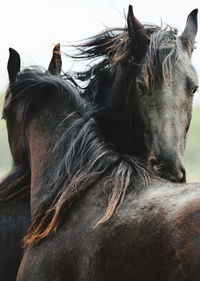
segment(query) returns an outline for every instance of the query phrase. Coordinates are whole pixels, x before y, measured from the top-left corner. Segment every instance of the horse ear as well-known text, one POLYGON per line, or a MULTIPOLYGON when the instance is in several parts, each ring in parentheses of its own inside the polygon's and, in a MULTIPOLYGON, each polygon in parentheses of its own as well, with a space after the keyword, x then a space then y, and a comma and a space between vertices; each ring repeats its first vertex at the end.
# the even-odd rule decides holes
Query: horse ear
POLYGON ((134 17, 132 5, 129 5, 129 9, 127 18, 128 30, 129 37, 132 42, 133 42, 133 46, 138 49, 142 48, 142 49, 147 47, 149 43, 149 37, 147 32, 143 24, 139 22, 135 16, 134 17))
POLYGON ((10 53, 8 61, 7 67, 9 78, 10 83, 14 81, 16 78, 17 74, 20 70, 20 66, 21 62, 20 61, 20 54, 19 56, 18 52, 11 48, 9 48, 9 53, 10 53))
POLYGON ((60 50, 60 44, 59 44, 55 45, 55 46, 53 50, 53 53, 51 61, 49 65, 48 70, 52 75, 59 75, 61 71, 62 63, 61 55, 60 50))
POLYGON ((198 23, 197 19, 198 9, 194 9, 189 15, 187 19, 186 26, 181 36, 180 37, 183 44, 190 52, 192 52, 198 28, 198 23))

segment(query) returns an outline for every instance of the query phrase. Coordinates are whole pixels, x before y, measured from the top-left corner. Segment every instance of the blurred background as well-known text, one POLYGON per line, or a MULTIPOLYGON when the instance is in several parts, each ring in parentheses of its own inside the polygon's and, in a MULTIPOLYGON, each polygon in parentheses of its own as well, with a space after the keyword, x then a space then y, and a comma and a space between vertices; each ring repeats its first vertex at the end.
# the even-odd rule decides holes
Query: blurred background
MULTIPOLYGON (((9 0, 1 2, 0 19, 1 33, 0 56, 0 113, 2 110, 2 106, 8 81, 7 73, 8 47, 14 48, 20 53, 22 61, 22 68, 33 65, 39 65, 47 69, 51 56, 54 44, 61 42, 63 65, 63 71, 79 70, 86 67, 86 63, 76 64, 63 55, 72 51, 66 46, 91 36, 103 30, 107 27, 124 27, 126 23, 125 16, 127 13, 129 3, 132 4, 135 15, 142 23, 168 24, 178 29, 180 33, 184 30, 187 17, 191 11, 199 6, 199 0, 182 1, 181 6, 179 1, 170 0, 166 1, 153 0, 149 1, 143 0, 73 0, 75 1, 67 0, 37 0, 33 1, 19 0, 9 0)), ((195 94, 193 116, 192 121, 188 136, 185 155, 185 162, 188 182, 193 182, 200 181, 200 98, 199 93, 195 94)), ((1 119, 0 124, 0 178, 4 176, 10 170, 12 163, 9 151, 6 132, 5 122, 1 119)), ((200 61, 199 34, 198 32, 196 48, 193 55, 193 63, 199 74, 200 72, 200 61)))

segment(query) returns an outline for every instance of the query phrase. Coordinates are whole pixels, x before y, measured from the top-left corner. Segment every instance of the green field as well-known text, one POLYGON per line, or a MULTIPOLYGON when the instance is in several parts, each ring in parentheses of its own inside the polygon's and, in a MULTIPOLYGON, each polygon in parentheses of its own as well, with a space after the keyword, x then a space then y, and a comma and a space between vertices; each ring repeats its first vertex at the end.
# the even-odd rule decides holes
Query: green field
POLYGON ((200 182, 200 107, 195 107, 193 111, 193 115, 192 120, 187 139, 184 161, 186 167, 187 175, 187 181, 190 182, 200 182))
MULTIPOLYGON (((7 173, 10 169, 12 164, 11 157, 8 144, 7 138, 7 134, 5 122, 4 120, 0 119, 0 177, 1 177, 7 173)), ((0 118, 2 114, 2 104, 4 99, 3 95, 0 95, 0 118)))
MULTIPOLYGON (((187 174, 187 181, 190 182, 195 182, 199 181, 200 183, 200 107, 195 107, 193 111, 193 116, 192 121, 187 140, 187 142, 184 160, 186 168, 187 174)), ((5 121, 1 120, 0 123, 0 177, 4 176, 10 169, 11 168, 12 162, 9 150, 6 131, 5 121)), ((0 95, 0 111, 2 111, 3 95, 0 95)))

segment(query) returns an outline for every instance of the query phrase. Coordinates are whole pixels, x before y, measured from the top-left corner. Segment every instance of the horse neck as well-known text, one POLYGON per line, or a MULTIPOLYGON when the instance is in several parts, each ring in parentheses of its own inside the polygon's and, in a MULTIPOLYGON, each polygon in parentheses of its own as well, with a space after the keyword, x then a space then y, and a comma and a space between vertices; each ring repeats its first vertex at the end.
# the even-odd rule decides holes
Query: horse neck
POLYGON ((69 113, 66 109, 68 105, 64 103, 60 104, 56 103, 50 108, 42 109, 30 122, 27 131, 27 136, 29 148, 30 157, 31 177, 31 212, 32 216, 36 213, 42 199, 41 199, 46 192, 48 192, 48 186, 44 184, 47 177, 50 182, 54 176, 53 171, 54 171, 53 167, 58 164, 59 159, 59 155, 58 151, 54 152, 54 148, 62 134, 68 125, 68 120, 63 121, 69 113))
POLYGON ((143 136, 143 131, 138 113, 137 104, 134 103, 135 88, 134 87, 134 70, 129 68, 131 66, 123 67, 119 64, 118 66, 114 66, 109 73, 101 82, 100 80, 99 88, 96 94, 97 98, 95 99, 95 103, 104 109, 97 114, 97 121, 105 138, 109 141, 108 142, 114 145, 115 149, 121 153, 137 156, 141 156, 145 150, 145 146, 143 136))
POLYGON ((14 167, 21 165, 28 166, 28 157, 27 153, 26 148, 23 141, 23 133, 20 126, 20 123, 16 122, 16 119, 15 112, 11 111, 7 117, 6 122, 8 136, 8 140, 11 153, 14 167))

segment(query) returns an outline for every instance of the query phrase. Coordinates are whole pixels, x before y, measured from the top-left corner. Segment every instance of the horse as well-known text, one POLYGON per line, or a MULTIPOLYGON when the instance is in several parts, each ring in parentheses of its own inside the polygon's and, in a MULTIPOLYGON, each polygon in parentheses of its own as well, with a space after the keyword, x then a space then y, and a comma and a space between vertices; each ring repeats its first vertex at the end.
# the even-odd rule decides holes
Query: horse
MULTIPOLYGON (((21 142, 24 146, 24 150, 29 152, 29 158, 31 170, 31 213, 34 221, 35 213, 41 211, 36 209, 41 207, 46 199, 51 192, 51 188, 46 189, 47 185, 41 187, 43 180, 43 174, 46 172, 54 175, 54 167, 48 164, 52 158, 59 165, 60 161, 57 161, 64 153, 61 145, 56 150, 51 147, 61 138, 67 127, 65 123, 70 124, 74 120, 73 124, 76 123, 79 128, 79 133, 87 128, 87 122, 85 129, 81 127, 85 121, 81 119, 77 121, 77 111, 87 116, 87 108, 78 94, 76 95, 73 88, 61 78, 56 76, 54 77, 48 73, 43 73, 39 71, 26 69, 19 73, 17 77, 10 85, 4 109, 6 118, 9 119, 9 113, 15 114, 15 119, 18 123, 15 127, 20 127, 21 131, 20 135, 24 138, 21 142), (63 122, 58 126, 59 119, 63 122), (25 147, 28 143, 28 148, 25 147), (48 160, 47 154, 50 158, 48 160)), ((95 164, 97 171, 97 175, 93 174, 93 181, 98 178, 99 169, 107 169, 111 166, 104 168, 101 162, 95 164)), ((76 136, 77 130, 75 130, 74 135, 69 135, 72 141, 76 140, 76 136)), ((68 152, 71 153, 74 151, 78 152, 74 144, 73 148, 68 152)), ((61 175, 58 175, 58 181, 56 178, 55 182, 57 186, 61 175)), ((70 166, 74 167, 81 164, 77 162, 70 166)), ((91 130, 90 140, 93 140, 93 133, 91 130)), ((72 173, 73 171, 69 171, 69 180, 72 173)), ((92 122, 90 117, 83 117, 85 118, 92 122)), ((76 144, 77 145, 81 151, 82 147, 76 144)), ((81 163, 86 167, 85 163, 81 163)), ((72 130, 73 133, 73 125, 72 130)))
POLYGON ((130 6, 127 18, 127 28, 119 28, 109 29, 93 37, 89 41, 76 46, 80 52, 71 57, 78 59, 92 59, 90 66, 86 71, 75 73, 75 77, 88 84, 84 89, 78 87, 84 98, 99 109, 95 114, 99 126, 108 142, 112 144, 115 150, 144 159, 148 166, 161 177, 176 182, 186 182, 186 176, 182 158, 185 147, 186 137, 190 123, 192 111, 192 100, 198 86, 197 74, 190 62, 197 30, 197 9, 191 12, 187 19, 185 29, 181 35, 177 37, 177 31, 171 27, 163 28, 153 25, 143 25, 133 14, 132 6, 130 6))
POLYGON ((31 167, 31 200, 33 216, 33 222, 25 241, 27 247, 16 280, 134 280, 199 280, 198 216, 199 184, 187 185, 173 184, 157 178, 134 157, 120 154, 109 146, 102 135, 96 120, 86 115, 85 103, 76 96, 70 86, 59 78, 54 78, 36 71, 25 70, 10 87, 10 95, 11 99, 7 101, 8 112, 13 106, 17 118, 22 124, 24 142, 28 148, 31 167), (63 108, 68 105, 67 117, 63 119, 60 126, 56 125, 48 109, 49 104, 61 109, 56 117, 57 122, 62 117, 63 108), (56 146, 52 145, 54 137, 58 139, 56 146), (42 148, 42 153, 37 153, 42 148))
POLYGON ((24 142, 27 147, 31 169, 31 184, 32 224, 25 239, 26 249, 18 272, 17 281, 30 280, 98 280, 111 280, 115 281, 132 280, 152 280, 156 281, 175 280, 199 280, 199 244, 199 214, 200 184, 187 184, 171 183, 163 179, 159 179, 149 170, 140 163, 136 157, 121 154, 115 151, 106 141, 100 130, 96 121, 91 115, 87 115, 87 106, 73 88, 61 78, 34 70, 24 70, 10 86, 10 98, 7 102, 7 115, 11 109, 16 114, 16 120, 21 121, 24 142), (51 116, 50 105, 57 110, 56 118, 51 116))
POLYGON ((71 91, 68 84, 59 77, 51 77, 47 74, 25 70, 11 86, 12 102, 8 103, 8 108, 14 106, 18 111, 15 115, 20 116, 19 104, 23 111, 23 129, 26 143, 29 147, 32 177, 31 182, 32 194, 38 199, 32 202, 37 208, 33 214, 32 225, 25 239, 26 249, 18 273, 17 281, 30 280, 95 280, 99 281, 148 280, 160 281, 171 280, 199 280, 200 276, 199 269, 200 262, 199 253, 200 225, 199 216, 200 184, 186 184, 172 183, 159 179, 139 163, 136 158, 120 154, 112 149, 106 142, 99 129, 95 119, 90 116, 85 116, 85 106, 82 100, 71 91), (59 111, 56 120, 64 118, 59 126, 54 124, 54 120, 47 109, 50 104, 56 104, 59 109, 66 101, 68 96, 67 117, 59 116, 63 109, 59 111), (57 140, 56 146, 50 147, 52 141, 50 131, 57 140), (46 154, 40 155, 37 150, 42 147, 46 154))
MULTIPOLYGON (((1 280, 7 281, 16 280, 17 273, 23 254, 22 240, 27 231, 31 221, 30 216, 30 168, 28 158, 28 151, 25 152, 20 132, 20 128, 15 121, 15 117, 11 112, 7 117, 6 110, 6 105, 5 103, 3 115, 6 120, 6 126, 7 124, 9 142, 13 160, 13 166, 12 170, 0 183, 0 263, 0 272, 1 280)), ((14 49, 10 48, 9 50, 10 54, 8 64, 8 69, 10 84, 16 79, 17 74, 20 70, 20 56, 14 49)), ((54 48, 52 58, 48 70, 52 75, 59 75, 61 70, 60 44, 57 44, 54 48)))

